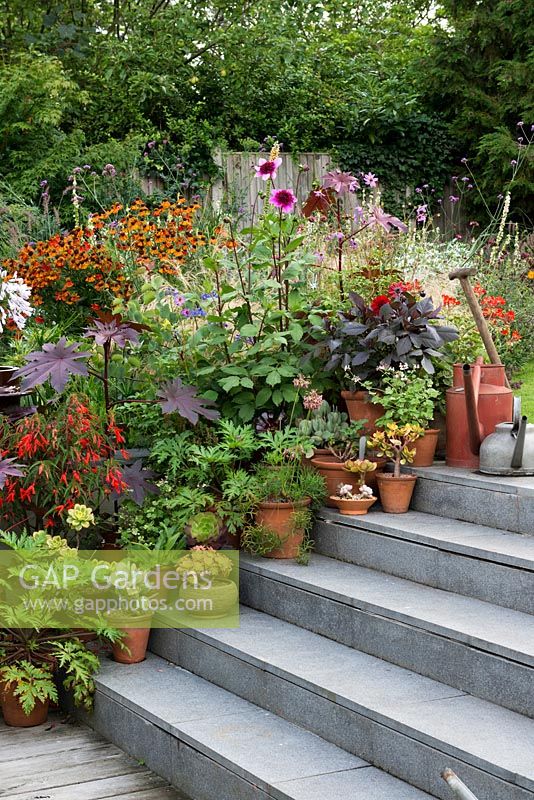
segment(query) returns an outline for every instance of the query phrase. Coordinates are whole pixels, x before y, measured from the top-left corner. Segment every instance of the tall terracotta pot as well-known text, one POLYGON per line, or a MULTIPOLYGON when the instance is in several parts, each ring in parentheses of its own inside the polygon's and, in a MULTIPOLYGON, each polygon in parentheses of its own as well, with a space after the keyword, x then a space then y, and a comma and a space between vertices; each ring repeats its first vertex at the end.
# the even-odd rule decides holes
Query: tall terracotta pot
POLYGON ((270 529, 282 540, 281 545, 268 553, 264 553, 264 557, 280 559, 292 559, 297 557, 304 538, 304 528, 293 529, 292 518, 295 512, 303 509, 310 505, 312 499, 306 498, 299 501, 282 503, 265 501, 260 503, 256 512, 256 523, 270 529))
POLYGON ((345 401, 350 420, 355 421, 366 419, 367 421, 364 428, 364 432, 369 436, 376 431, 376 421, 385 414, 383 406, 372 403, 368 398, 368 393, 364 391, 359 391, 355 392, 349 391, 342 391, 341 396, 345 401))
POLYGON ((317 457, 312 459, 312 464, 325 480, 327 488, 327 498, 325 502, 328 507, 336 507, 330 498, 337 493, 337 489, 340 483, 355 486, 357 479, 357 475, 346 470, 342 462, 341 463, 334 455, 317 457))
POLYGON ((378 485, 380 493, 380 498, 383 510, 388 513, 405 513, 408 511, 417 478, 415 475, 403 474, 399 477, 394 477, 393 473, 382 473, 377 476, 378 485))
POLYGON ((432 466, 440 433, 439 429, 427 429, 423 436, 416 440, 414 444, 415 452, 415 456, 412 465, 418 467, 425 467, 432 466))
MULTIPOLYGON (((26 715, 20 703, 18 698, 11 689, 4 686, 2 700, 2 708, 5 722, 8 726, 17 727, 32 727, 43 724, 47 720, 49 705, 49 701, 36 701, 33 711, 26 715)), ((15 688, 13 683, 13 689, 15 688)))
POLYGON ((123 635, 121 642, 123 646, 129 649, 123 649, 118 642, 112 645, 112 652, 114 661, 124 664, 132 664, 142 662, 145 658, 150 632, 150 623, 151 615, 138 620, 147 626, 145 627, 118 627, 123 635))

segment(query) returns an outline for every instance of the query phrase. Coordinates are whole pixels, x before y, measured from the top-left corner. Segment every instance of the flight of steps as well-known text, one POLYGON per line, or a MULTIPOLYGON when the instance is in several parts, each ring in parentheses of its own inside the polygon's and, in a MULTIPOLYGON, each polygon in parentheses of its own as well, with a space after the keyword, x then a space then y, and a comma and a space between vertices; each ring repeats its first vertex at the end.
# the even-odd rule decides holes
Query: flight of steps
POLYGON ((427 798, 454 799, 439 773, 450 766, 481 800, 534 800, 534 479, 496 479, 439 466, 420 470, 412 511, 403 516, 373 512, 363 517, 343 517, 326 508, 319 514, 314 533, 315 551, 307 568, 291 562, 241 557, 241 626, 233 630, 153 630, 148 660, 129 667, 106 661, 97 682, 95 713, 88 723, 196 800, 423 800, 427 798))

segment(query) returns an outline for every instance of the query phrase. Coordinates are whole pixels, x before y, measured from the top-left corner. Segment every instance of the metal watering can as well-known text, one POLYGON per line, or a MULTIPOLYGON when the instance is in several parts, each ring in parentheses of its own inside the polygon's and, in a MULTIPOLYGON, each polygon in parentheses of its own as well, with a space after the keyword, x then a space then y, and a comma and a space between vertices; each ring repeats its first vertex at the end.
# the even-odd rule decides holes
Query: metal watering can
POLYGON ((494 433, 484 438, 480 445, 479 455, 480 459, 479 472, 495 475, 512 476, 534 476, 534 424, 528 424, 527 417, 521 415, 521 399, 515 396, 514 401, 512 422, 503 422, 496 425, 494 433))

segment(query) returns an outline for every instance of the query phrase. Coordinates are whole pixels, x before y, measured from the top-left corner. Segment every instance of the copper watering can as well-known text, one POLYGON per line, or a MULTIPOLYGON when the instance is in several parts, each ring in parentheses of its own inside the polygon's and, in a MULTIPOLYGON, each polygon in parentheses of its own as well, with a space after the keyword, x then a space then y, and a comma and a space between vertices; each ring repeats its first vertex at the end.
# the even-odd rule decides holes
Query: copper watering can
POLYGON ((454 366, 453 385, 446 393, 446 406, 447 442, 446 462, 448 466, 475 469, 479 468, 479 455, 482 441, 493 432, 500 423, 513 421, 513 393, 505 384, 505 370, 503 365, 483 364, 483 358, 478 358, 474 365, 463 365, 458 364, 454 366))

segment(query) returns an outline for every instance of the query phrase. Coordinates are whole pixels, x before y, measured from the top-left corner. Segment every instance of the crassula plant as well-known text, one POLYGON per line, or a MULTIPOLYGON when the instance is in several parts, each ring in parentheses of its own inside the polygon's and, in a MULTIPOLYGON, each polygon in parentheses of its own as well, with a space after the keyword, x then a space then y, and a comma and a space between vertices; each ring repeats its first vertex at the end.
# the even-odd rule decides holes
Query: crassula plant
POLYGON ((384 413, 376 423, 379 427, 389 422, 395 422, 401 425, 412 424, 418 424, 426 430, 434 416, 435 403, 439 396, 439 392, 434 388, 432 376, 420 369, 414 368, 401 364, 398 369, 391 367, 385 367, 381 369, 381 383, 379 387, 375 387, 371 381, 362 383, 367 390, 370 401, 380 405, 384 408, 384 413))
POLYGON ((366 459, 356 459, 354 460, 347 460, 344 464, 345 469, 354 474, 359 475, 359 485, 361 486, 365 485, 365 479, 367 474, 376 470, 377 468, 377 462, 366 459))
POLYGON ((412 291, 404 283, 391 286, 387 295, 378 296, 368 305, 362 297, 353 291, 349 295, 352 305, 349 311, 341 314, 337 323, 329 322, 329 333, 328 346, 330 357, 326 366, 326 370, 343 370, 349 383, 356 385, 360 381, 369 380, 376 385, 380 385, 381 375, 380 368, 384 366, 398 367, 402 365, 420 368, 429 374, 434 372, 433 360, 442 358, 445 344, 458 338, 456 328, 440 324, 440 308, 435 308, 431 297, 412 291))
POLYGON ((415 448, 410 446, 423 435, 424 431, 422 427, 418 425, 399 425, 394 422, 386 424, 384 428, 375 432, 369 441, 369 446, 376 450, 379 454, 384 456, 390 460, 394 466, 394 477, 401 478, 401 465, 407 464, 412 462, 415 456, 415 448))

